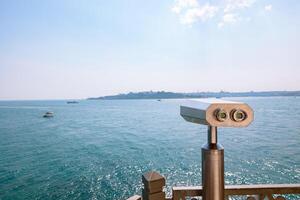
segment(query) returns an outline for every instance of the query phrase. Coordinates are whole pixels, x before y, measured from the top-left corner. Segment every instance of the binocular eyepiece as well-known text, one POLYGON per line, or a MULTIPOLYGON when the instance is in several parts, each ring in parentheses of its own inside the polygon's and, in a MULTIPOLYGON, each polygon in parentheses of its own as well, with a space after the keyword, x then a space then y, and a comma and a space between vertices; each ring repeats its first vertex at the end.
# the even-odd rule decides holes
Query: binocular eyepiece
POLYGON ((228 101, 216 99, 203 99, 201 100, 188 100, 180 106, 180 113, 183 118, 188 121, 195 123, 221 127, 244 127, 249 125, 253 120, 253 112, 251 108, 247 104, 239 102, 228 101))
POLYGON ((229 112, 231 113, 226 112, 226 110, 218 109, 215 112, 215 116, 218 121, 223 122, 229 118, 230 116, 231 120, 232 120, 236 122, 240 122, 246 119, 247 117, 247 116, 246 112, 240 109, 234 109, 229 112))

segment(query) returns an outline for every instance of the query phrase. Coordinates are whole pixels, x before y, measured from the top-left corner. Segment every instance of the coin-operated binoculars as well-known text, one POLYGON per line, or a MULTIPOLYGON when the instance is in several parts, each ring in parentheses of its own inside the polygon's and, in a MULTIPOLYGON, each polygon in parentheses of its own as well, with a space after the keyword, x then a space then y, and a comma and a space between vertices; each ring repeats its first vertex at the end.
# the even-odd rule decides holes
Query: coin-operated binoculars
POLYGON ((225 197, 224 192, 225 187, 224 176, 224 150, 217 140, 217 127, 247 127, 253 120, 253 111, 248 105, 244 103, 228 101, 217 99, 205 99, 201 100, 186 100, 180 107, 180 114, 186 121, 209 126, 208 127, 208 142, 202 148, 202 180, 203 192, 202 196, 203 200, 224 200, 225 197))

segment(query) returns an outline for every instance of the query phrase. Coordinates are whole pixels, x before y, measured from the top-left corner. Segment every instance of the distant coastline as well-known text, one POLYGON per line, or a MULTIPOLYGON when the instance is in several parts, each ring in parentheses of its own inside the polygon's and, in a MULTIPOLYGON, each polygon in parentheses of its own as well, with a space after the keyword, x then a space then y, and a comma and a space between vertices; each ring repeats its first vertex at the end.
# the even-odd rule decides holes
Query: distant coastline
POLYGON ((109 96, 95 97, 87 98, 87 100, 115 100, 136 99, 169 99, 190 98, 209 98, 238 97, 261 97, 282 96, 300 96, 300 91, 267 91, 257 92, 253 91, 247 92, 226 92, 222 91, 218 92, 205 92, 183 93, 170 92, 162 91, 147 91, 145 92, 131 92, 124 94, 111 95, 109 96))

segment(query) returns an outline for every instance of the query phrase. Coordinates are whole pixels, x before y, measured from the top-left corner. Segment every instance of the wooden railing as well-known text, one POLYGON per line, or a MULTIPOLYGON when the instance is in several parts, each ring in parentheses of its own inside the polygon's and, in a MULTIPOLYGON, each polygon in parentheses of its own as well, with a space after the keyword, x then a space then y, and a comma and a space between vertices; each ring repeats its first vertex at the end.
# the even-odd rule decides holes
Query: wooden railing
MULTIPOLYGON (((300 194, 300 184, 265 184, 261 185, 225 185, 225 198, 226 200, 238 198, 238 199, 251 200, 266 200, 264 199, 273 200, 285 200, 287 199, 280 195, 293 194, 300 194)), ((144 187, 142 197, 137 195, 134 196, 126 200, 185 200, 186 198, 197 197, 202 197, 202 186, 177 187, 172 187, 172 197, 166 198, 163 189, 165 186, 165 178, 157 172, 148 172, 142 176, 144 187)))
MULTIPOLYGON (((244 196, 246 200, 263 200, 266 198, 269 200, 282 200, 286 199, 282 196, 278 196, 276 197, 273 195, 294 194, 300 194, 300 184, 265 184, 261 185, 229 185, 225 186, 225 193, 226 199, 230 199, 230 197, 239 196, 244 196)), ((200 186, 197 186, 193 187, 173 187, 173 197, 169 199, 176 200, 185 200, 187 196, 188 197, 191 197, 202 196, 202 187, 200 186)))

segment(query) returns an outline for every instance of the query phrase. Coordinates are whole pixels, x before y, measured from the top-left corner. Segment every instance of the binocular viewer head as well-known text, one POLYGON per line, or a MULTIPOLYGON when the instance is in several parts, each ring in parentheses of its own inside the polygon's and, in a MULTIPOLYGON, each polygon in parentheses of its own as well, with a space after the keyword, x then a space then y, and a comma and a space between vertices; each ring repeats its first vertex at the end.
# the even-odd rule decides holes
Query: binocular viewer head
POLYGON ((239 102, 227 101, 219 99, 203 99, 199 100, 186 100, 180 107, 180 114, 186 121, 201 124, 212 126, 221 127, 245 127, 249 125, 253 120, 253 111, 247 104, 239 102))

